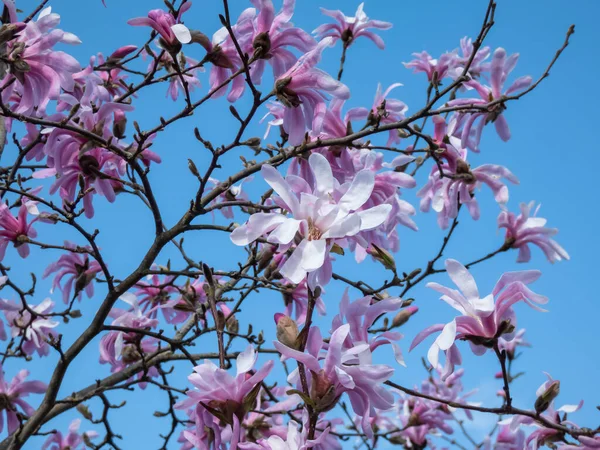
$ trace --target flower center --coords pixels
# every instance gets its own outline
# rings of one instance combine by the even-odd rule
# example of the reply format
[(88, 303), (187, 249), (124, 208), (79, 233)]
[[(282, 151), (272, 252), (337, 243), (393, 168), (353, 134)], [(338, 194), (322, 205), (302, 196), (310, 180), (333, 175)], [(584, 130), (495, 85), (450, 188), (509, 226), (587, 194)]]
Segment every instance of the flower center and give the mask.
[(316, 240), (320, 240), (323, 234), (321, 230), (317, 227), (316, 226), (310, 217), (308, 220), (308, 234), (307, 238), (309, 241)]

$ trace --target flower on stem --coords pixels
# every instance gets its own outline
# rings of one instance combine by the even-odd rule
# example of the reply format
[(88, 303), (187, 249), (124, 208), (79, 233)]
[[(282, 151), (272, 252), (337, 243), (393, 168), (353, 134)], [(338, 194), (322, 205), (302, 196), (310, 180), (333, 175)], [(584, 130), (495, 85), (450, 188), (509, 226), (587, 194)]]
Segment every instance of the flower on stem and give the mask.
[[(173, 285), (174, 276), (166, 276), (162, 278), (156, 274), (146, 276), (147, 281), (139, 281), (136, 285), (136, 291), (135, 293), (139, 300), (139, 304), (142, 311), (152, 318), (156, 318), (160, 309), (169, 324), (177, 312), (174, 308), (178, 301), (171, 298), (172, 295), (178, 292), (177, 288)], [(160, 308), (155, 307), (160, 305)]]
[(320, 61), (323, 50), (332, 44), (331, 38), (325, 38), (319, 42), (315, 48), (302, 56), (289, 70), (276, 79), (274, 90), (277, 98), (285, 108), (282, 125), (289, 137), (290, 144), (297, 145), (302, 143), (306, 130), (316, 132), (320, 131), (327, 108), (325, 101), (327, 97), (325, 93), (330, 93), (334, 98), (349, 99), (350, 91), (346, 86), (315, 66)]
[(492, 438), (488, 435), (484, 440), (482, 450), (521, 450), (525, 448), (525, 432), (521, 429), (517, 430), (516, 432), (507, 425), (500, 425), (499, 430), (494, 439), (495, 442), (492, 445)]
[(276, 204), (292, 214), (292, 219), (281, 213), (254, 213), (247, 222), (233, 231), (230, 236), (233, 243), (237, 245), (247, 245), (262, 236), (268, 233), (267, 241), (279, 245), (279, 252), (284, 252), (290, 249), (295, 242), (295, 237), (299, 235), (299, 242), (280, 270), (281, 274), (295, 284), (300, 283), (308, 275), (308, 285), (312, 290), (318, 285), (325, 285), (331, 277), (331, 265), (329, 254), (336, 241), (355, 235), (361, 231), (376, 228), (385, 221), (391, 209), (390, 205), (385, 204), (364, 210), (360, 210), (370, 196), (375, 184), (373, 172), (366, 170), (360, 171), (351, 183), (339, 186), (332, 174), (331, 167), (326, 158), (317, 153), (312, 153), (308, 161), (316, 179), (316, 186), (312, 189), (298, 177), (288, 176), (285, 180), (274, 167), (266, 165), (262, 167), (262, 174), (265, 180), (279, 195), (275, 200)]
[[(305, 397), (305, 401), (310, 401), (317, 412), (327, 411), (335, 406), (343, 393), (347, 393), (355, 413), (362, 417), (363, 430), (367, 436), (372, 437), (373, 433), (369, 420), (376, 410), (387, 410), (393, 406), (393, 395), (383, 386), (383, 382), (389, 379), (395, 370), (391, 367), (360, 361), (358, 355), (370, 352), (370, 345), (365, 342), (352, 342), (351, 325), (343, 324), (332, 332), (328, 344), (324, 343), (319, 327), (311, 327), (308, 333), (307, 343), (305, 352), (301, 352), (278, 341), (274, 342), (275, 348), (280, 352), (282, 360), (290, 358), (296, 360), (306, 368), (310, 394), (310, 399)], [(288, 377), (288, 381), (297, 383), (298, 389), (302, 389), (298, 368)], [(322, 368), (320, 362), (323, 358), (320, 351), (326, 347), (326, 353)]]
[(337, 329), (347, 322), (350, 326), (349, 336), (344, 343), (345, 348), (350, 348), (360, 344), (369, 344), (363, 352), (357, 354), (357, 364), (372, 364), (372, 353), (377, 347), (387, 344), (392, 346), (396, 360), (400, 365), (405, 365), (400, 347), (395, 343), (403, 337), (401, 333), (393, 331), (387, 331), (371, 337), (369, 331), (376, 319), (383, 314), (399, 310), (402, 306), (403, 300), (396, 297), (391, 297), (381, 300), (377, 300), (373, 297), (365, 296), (350, 303), (348, 292), (347, 288), (342, 297), (339, 308), (339, 314), (334, 317), (332, 323), (332, 329)]
[[(71, 292), (74, 287), (74, 296), (80, 300), (84, 290), (88, 298), (92, 298), (94, 291), (94, 283), (95, 277), (101, 270), (100, 264), (96, 261), (90, 261), (89, 255), (75, 252), (70, 252), (61, 255), (58, 261), (51, 263), (45, 270), (43, 274), (43, 278), (48, 277), (52, 272), (56, 274), (51, 285), (53, 290), (57, 288), (63, 292), (63, 300), (65, 304), (69, 303)], [(65, 241), (65, 248), (76, 250), (77, 246), (69, 241)], [(63, 285), (60, 283), (66, 278)], [(84, 248), (90, 249), (88, 246)]]
[[(487, 47), (480, 48), (474, 56), (468, 69), (468, 74), (475, 79), (481, 77), (483, 73), (489, 70), (489, 63), (485, 62), (491, 52), (490, 48), (486, 46)], [(455, 66), (456, 72), (456, 76), (460, 76), (466, 67), (474, 51), (474, 45), (472, 39), (466, 36), (460, 40), (460, 49), (462, 52), (462, 56), (456, 56)]]
[(52, 433), (45, 442), (40, 450), (85, 450), (87, 447), (86, 442), (88, 442), (92, 439), (98, 436), (98, 433), (94, 431), (89, 431), (82, 433), (78, 432), (81, 424), (81, 419), (76, 419), (71, 422), (68, 430), (69, 430), (68, 434), (64, 435), (59, 431)]
[(444, 351), (446, 355), (446, 362), (443, 372), (443, 378), (453, 373), (455, 365), (461, 363), (461, 356), (455, 344), (456, 340), (468, 340), (474, 354), (481, 355), (498, 344), (498, 338), (502, 337), (508, 341), (513, 338), (516, 325), (516, 316), (512, 306), (518, 302), (523, 301), (535, 310), (545, 311), (536, 305), (547, 303), (548, 299), (530, 290), (527, 285), (535, 281), (541, 276), (541, 272), (533, 270), (518, 272), (507, 272), (500, 277), (491, 294), (481, 298), (475, 280), (466, 268), (456, 260), (448, 259), (445, 264), (448, 275), (459, 289), (458, 291), (433, 282), (426, 286), (442, 293), (441, 299), (457, 310), (462, 314), (449, 323), (430, 326), (416, 336), (411, 345), (411, 350), (433, 333), (441, 331), (428, 352), (428, 359), (434, 368), (439, 367), (439, 352)]
[(436, 87), (440, 85), (440, 81), (451, 74), (451, 70), (454, 68), (456, 61), (456, 51), (444, 53), (439, 59), (434, 59), (428, 52), (424, 51), (420, 53), (413, 53), (415, 59), (407, 63), (403, 63), (406, 68), (412, 68), (414, 73), (424, 72), (427, 76), (429, 82)]
[(558, 233), (558, 229), (545, 227), (547, 220), (540, 217), (536, 217), (539, 210), (540, 205), (534, 210), (534, 201), (528, 204), (522, 203), (520, 205), (521, 212), (518, 216), (514, 213), (506, 211), (502, 211), (498, 218), (498, 227), (506, 229), (506, 236), (505, 240), (506, 244), (510, 248), (519, 248), (519, 253), (517, 262), (529, 262), (531, 255), (529, 244), (537, 246), (543, 251), (549, 262), (553, 263), (556, 261), (569, 260), (569, 254), (555, 241), (550, 238)]
[(531, 83), (532, 79), (530, 76), (523, 76), (514, 81), (508, 88), (504, 90), (504, 85), (508, 76), (516, 65), (519, 55), (515, 54), (507, 57), (504, 48), (497, 48), (494, 53), (490, 65), (490, 86), (483, 85), (480, 81), (473, 79), (463, 83), (463, 86), (476, 91), (480, 98), (461, 98), (449, 101), (447, 106), (463, 106), (467, 108), (472, 105), (486, 107), (486, 111), (478, 112), (459, 112), (453, 117), (456, 123), (455, 130), (461, 137), (463, 147), (478, 151), (482, 130), (486, 124), (493, 122), (500, 138), (504, 141), (510, 140), (510, 132), (508, 124), (503, 114), (506, 107), (502, 99), (526, 89)]
[[(198, 417), (206, 416), (208, 412), (223, 423), (231, 426), (231, 447), (235, 448), (240, 441), (243, 430), (241, 425), (247, 413), (255, 407), (255, 403), (261, 387), (261, 383), (273, 368), (273, 360), (266, 363), (256, 372), (252, 371), (258, 356), (253, 346), (249, 345), (246, 350), (238, 355), (236, 362), (237, 373), (235, 377), (231, 376), (227, 371), (218, 367), (208, 360), (194, 368), (194, 373), (187, 378), (196, 389), (187, 391), (188, 398), (180, 402), (175, 406), (179, 409), (195, 408), (194, 414)], [(194, 442), (197, 441), (196, 436), (190, 435)]]
[(472, 170), (465, 160), (466, 154), (462, 152), (462, 157), (455, 158), (454, 166), (447, 162), (440, 162), (432, 168), (428, 181), (416, 195), (421, 198), (420, 207), (421, 211), (428, 212), (431, 208), (438, 213), (438, 225), (444, 229), (448, 227), (450, 220), (457, 217), (460, 205), (466, 205), (472, 218), (477, 221), (480, 216), (479, 204), (476, 199), (475, 192), (483, 183), (491, 188), (496, 202), (502, 205), (508, 201), (509, 195), (508, 187), (501, 181), (502, 177), (516, 185), (520, 182), (506, 167), (487, 163)]
[(35, 238), (37, 234), (36, 230), (32, 227), (33, 223), (39, 219), (35, 217), (29, 224), (27, 220), (28, 209), (26, 200), (23, 200), (18, 212), (17, 218), (13, 216), (8, 206), (4, 203), (0, 204), (0, 262), (4, 259), (6, 249), (9, 243), (12, 243), (21, 257), (26, 258), (29, 254), (30, 250), (27, 241), (31, 238)]
[[(403, 86), (401, 83), (394, 83), (382, 92), (382, 87), (379, 82), (372, 107), (364, 118), (371, 126), (378, 126), (381, 124), (389, 124), (403, 120), (408, 109), (408, 106), (400, 100), (388, 97), (391, 91), (398, 87)], [(398, 130), (393, 129), (389, 131), (389, 137), (386, 145), (389, 146), (400, 142)], [(355, 112), (354, 117), (358, 120), (363, 117), (359, 114)], [(362, 108), (355, 108), (359, 110)]]
[(51, 299), (47, 298), (39, 304), (28, 309), (24, 309), (13, 302), (3, 301), (0, 305), (0, 309), (4, 310), (4, 314), (11, 329), (11, 334), (12, 338), (21, 337), (24, 339), (22, 347), (23, 352), (27, 355), (32, 355), (35, 351), (40, 356), (46, 356), (49, 352), (49, 346), (48, 341), (53, 341), (56, 337), (54, 330), (60, 323), (50, 319), (48, 315), (53, 309), (55, 304)]
[[(158, 343), (155, 338), (145, 336), (141, 333), (136, 333), (135, 330), (150, 330), (158, 325), (158, 320), (148, 316), (152, 313), (152, 309), (144, 315), (135, 295), (126, 292), (119, 298), (131, 308), (123, 309), (113, 307), (109, 315), (113, 320), (112, 325), (131, 329), (131, 331), (112, 330), (105, 334), (100, 340), (100, 364), (110, 364), (112, 373), (119, 372), (129, 365), (142, 360), (144, 355), (154, 352), (158, 347)], [(151, 367), (146, 374), (151, 377), (159, 376), (156, 367)], [(138, 378), (143, 378), (145, 374), (139, 373)], [(145, 388), (145, 383), (140, 383), (141, 388)]]
[[(514, 360), (517, 355), (516, 354), (517, 347), (528, 347), (532, 345), (524, 339), (525, 329), (520, 329), (514, 336), (512, 339), (508, 340), (501, 336), (498, 340), (498, 345), (500, 350), (506, 352), (506, 355), (509, 360)], [(503, 377), (501, 371), (499, 378)]]
[[(10, 74), (2, 79), (2, 99), (4, 103), (9, 105), (16, 113), (27, 114), (43, 115), (50, 100), (58, 99), (61, 89), (72, 91), (74, 87), (73, 75), (80, 70), (80, 66), (76, 59), (64, 52), (52, 50), (57, 43), (74, 44), (79, 44), (80, 40), (74, 35), (55, 28), (60, 23), (60, 15), (51, 12), (51, 7), (47, 7), (40, 12), (37, 20), (32, 20), (25, 24), (20, 22), (7, 25), (13, 29), (13, 36), (6, 44), (6, 59), (10, 68)], [(16, 12), (11, 14), (11, 22), (16, 22)], [(11, 5), (14, 10), (14, 3), (8, 1), (7, 6)]]
[(346, 16), (339, 10), (329, 10), (321, 8), (323, 14), (334, 19), (335, 23), (322, 24), (313, 31), (319, 40), (329, 37), (331, 37), (335, 43), (340, 38), (346, 47), (350, 46), (356, 39), (362, 36), (371, 40), (379, 49), (384, 49), (385, 45), (383, 39), (373, 32), (368, 30), (370, 28), (385, 30), (392, 28), (392, 23), (371, 19), (364, 13), (364, 2), (359, 5), (355, 14), (353, 17)]
[(35, 409), (28, 404), (23, 398), (32, 393), (39, 394), (45, 393), (47, 389), (47, 385), (40, 381), (25, 381), (30, 372), (26, 370), (21, 370), (8, 384), (5, 379), (5, 375), (1, 364), (0, 367), (0, 432), (3, 431), (5, 422), (4, 418), (6, 415), (6, 420), (7, 430), (9, 435), (13, 434), (20, 426), (20, 422), (19, 415), (21, 415), (19, 408), (28, 416), (35, 414)]
[[(291, 317), (293, 314), (296, 322), (301, 325), (305, 323), (308, 304), (308, 296), (309, 294), (306, 280), (304, 280), (298, 284), (294, 284), (284, 280), (282, 284), (286, 290), (283, 294), (285, 306), (286, 306), (285, 314)], [(321, 295), (315, 299), (315, 310), (321, 315), (326, 315), (326, 307)]]
[[(573, 422), (567, 419), (567, 415), (575, 412), (582, 408), (583, 404), (583, 400), (576, 405), (572, 404), (567, 404), (555, 409), (554, 404), (555, 398), (559, 395), (560, 385), (559, 381), (554, 379), (546, 372), (547, 379), (536, 392), (535, 412), (547, 421), (553, 424), (563, 426), (573, 426), (577, 428)], [(560, 442), (564, 441), (564, 433), (557, 429), (545, 426), (536, 420), (528, 416), (516, 415), (500, 422), (501, 425), (509, 425), (510, 429), (513, 433), (520, 428), (521, 425), (534, 426), (538, 429), (529, 434), (525, 442), (525, 450), (535, 450), (546, 445), (551, 447), (555, 443), (559, 444), (561, 449), (581, 448), (588, 449), (585, 445), (582, 447), (571, 447), (568, 445), (561, 446)]]
[(159, 44), (172, 55), (176, 55), (181, 48), (181, 44), (186, 44), (190, 43), (192, 39), (190, 31), (186, 26), (181, 23), (181, 15), (191, 7), (191, 2), (184, 2), (176, 18), (169, 12), (158, 9), (151, 10), (146, 17), (142, 17), (131, 19), (126, 23), (133, 26), (149, 26), (160, 35)]
[(252, 21), (253, 27), (251, 38), (242, 40), (252, 47), (247, 49), (247, 54), (253, 54), (257, 59), (251, 67), (252, 81), (259, 85), (267, 62), (273, 67), (273, 75), (276, 79), (293, 66), (297, 59), (288, 48), (293, 48), (303, 53), (312, 50), (316, 44), (314, 39), (302, 29), (293, 26), (290, 21), (294, 12), (295, 0), (284, 0), (281, 11), (276, 15), (272, 0), (252, 0), (258, 12)]

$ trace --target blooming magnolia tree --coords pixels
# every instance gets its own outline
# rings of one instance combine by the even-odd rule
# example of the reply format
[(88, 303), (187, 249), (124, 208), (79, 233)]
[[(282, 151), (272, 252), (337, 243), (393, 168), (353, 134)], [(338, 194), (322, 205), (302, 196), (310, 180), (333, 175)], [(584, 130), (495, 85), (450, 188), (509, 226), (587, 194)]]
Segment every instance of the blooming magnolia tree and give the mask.
[[(192, 1), (166, 0), (143, 16), (128, 21), (145, 39), (81, 63), (60, 48), (81, 42), (74, 34), (59, 29), (59, 17), (44, 0), (34, 11), (21, 11), (13, 0), (5, 0), (0, 31), (0, 143), (5, 154), (0, 171), (0, 241), (2, 370), (0, 374), (1, 449), (31, 448), (44, 435), (44, 450), (120, 448), (119, 424), (110, 421), (116, 410), (130, 406), (120, 402), (132, 389), (167, 399), (167, 406), (154, 414), (166, 422), (155, 447), (191, 449), (338, 449), (344, 447), (425, 449), (445, 446), (491, 449), (600, 449), (600, 429), (580, 426), (570, 418), (581, 405), (555, 406), (560, 381), (550, 378), (538, 390), (535, 404), (516, 408), (511, 391), (520, 347), (527, 344), (517, 314), (526, 306), (540, 311), (549, 299), (533, 290), (540, 271), (500, 272), (492, 292), (480, 292), (469, 268), (504, 252), (514, 252), (518, 262), (528, 262), (538, 247), (550, 263), (570, 258), (531, 202), (516, 212), (506, 209), (510, 185), (519, 181), (508, 168), (493, 164), (470, 166), (471, 152), (490, 157), (480, 139), (484, 132), (496, 133), (504, 142), (512, 138), (505, 112), (508, 106), (539, 86), (568, 44), (573, 28), (545, 71), (536, 77), (516, 76), (518, 55), (489, 47), (486, 38), (494, 23), (496, 3), (489, 0), (480, 29), (460, 41), (459, 48), (435, 58), (422, 51), (403, 65), (428, 81), (425, 104), (410, 108), (397, 98), (396, 84), (377, 90), (373, 104), (347, 108), (351, 91), (341, 80), (355, 40), (369, 40), (382, 50), (388, 22), (368, 18), (362, 3), (354, 15), (323, 9), (323, 24), (311, 33), (293, 25), (295, 1), (252, 0), (236, 19), (225, 0), (211, 30), (198, 30), (186, 16)], [(153, 176), (166, 150), (152, 143), (178, 123), (190, 124), (204, 153), (190, 153), (188, 168), (197, 181), (195, 192), (180, 192), (190, 203), (175, 221), (167, 220), (155, 195), (166, 181)], [(120, 256), (102, 251), (97, 218), (110, 202), (114, 218), (128, 193), (145, 209), (134, 228), (151, 228), (154, 236), (132, 272), (113, 270)], [(498, 203), (498, 226), (506, 232), (502, 245), (474, 262), (443, 258), (460, 218), (478, 220), (480, 197), (491, 197)], [(447, 233), (425, 267), (399, 269), (395, 259), (405, 229), (415, 229), (416, 208)], [(494, 355), (501, 398), (494, 406), (471, 403), (462, 383), (461, 353)], [(405, 340), (398, 330), (418, 311), (419, 300), (407, 297), (411, 289), (443, 271), (450, 280), (427, 283), (432, 297), (438, 296), (459, 313), (450, 323), (434, 324)], [(212, 267), (183, 238), (192, 235), (208, 241), (216, 234), (228, 235), (229, 251), (242, 246), (246, 257), (225, 267)], [(165, 92), (177, 111), (144, 128), (130, 119), (144, 93), (155, 86)], [(238, 126), (218, 142), (209, 141), (195, 117), (206, 113), (222, 96)], [(65, 379), (84, 351), (94, 351), (101, 365), (112, 372), (89, 385), (65, 386)], [(256, 324), (244, 311), (247, 302), (269, 290), (284, 297), (273, 320)], [(405, 387), (403, 352), (415, 349), (425, 354), (425, 381), (413, 388)], [(359, 264), (372, 259), (387, 281), (353, 280), (336, 261), (343, 255)], [(54, 262), (27, 282), (12, 265), (52, 253)], [(497, 422), (479, 442), (468, 433), (462, 422), (492, 414)], [(342, 55), (337, 77), (317, 68), (322, 58)], [(81, 414), (67, 429), (56, 429), (56, 418), (75, 409)], [(28, 366), (42, 357), (50, 369), (29, 374)], [(400, 195), (415, 188), (421, 205), (412, 205)], [(328, 326), (316, 326), (316, 316), (328, 310), (332, 319)], [(49, 298), (35, 284), (42, 278), (52, 279)], [(248, 135), (255, 122), (262, 122), (264, 138)], [(332, 285), (347, 287), (344, 296), (331, 295)], [(94, 305), (89, 315), (77, 308), (85, 303)], [(417, 188), (416, 172), (428, 178)], [(166, 251), (178, 252), (178, 259), (165, 258)], [(189, 375), (185, 385), (174, 374)]]

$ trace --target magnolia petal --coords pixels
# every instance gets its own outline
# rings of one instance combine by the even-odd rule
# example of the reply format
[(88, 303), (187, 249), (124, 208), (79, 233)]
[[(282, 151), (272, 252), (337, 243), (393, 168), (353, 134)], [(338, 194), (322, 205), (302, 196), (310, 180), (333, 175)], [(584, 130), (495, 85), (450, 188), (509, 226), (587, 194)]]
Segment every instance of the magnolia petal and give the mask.
[(187, 44), (191, 42), (192, 38), (190, 31), (185, 25), (181, 24), (176, 24), (172, 26), (171, 25), (171, 29), (180, 43), (185, 44)]

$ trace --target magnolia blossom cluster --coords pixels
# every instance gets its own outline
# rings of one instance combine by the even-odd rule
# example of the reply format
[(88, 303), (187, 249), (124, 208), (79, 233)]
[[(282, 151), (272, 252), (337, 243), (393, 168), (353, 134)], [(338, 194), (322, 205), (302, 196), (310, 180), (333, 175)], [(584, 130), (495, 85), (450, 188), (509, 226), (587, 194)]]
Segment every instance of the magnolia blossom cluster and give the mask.
[[(485, 154), (484, 128), (492, 124), (502, 142), (511, 139), (506, 104), (531, 90), (532, 78), (512, 76), (519, 56), (463, 37), (458, 48), (435, 58), (423, 51), (403, 65), (427, 77), (427, 99), (441, 100), (446, 85), (453, 87), (447, 101), (422, 113), (432, 119), (419, 129), (402, 99), (402, 83), (378, 84), (372, 104), (353, 107), (350, 88), (340, 81), (348, 48), (361, 38), (385, 48), (380, 32), (392, 28), (392, 23), (369, 18), (362, 2), (353, 16), (322, 8), (327, 20), (310, 34), (292, 23), (296, 1), (254, 0), (233, 20), (228, 8), (212, 38), (192, 27), (191, 1), (173, 2), (126, 22), (147, 39), (146, 44), (121, 46), (108, 56), (98, 53), (83, 65), (62, 49), (82, 42), (73, 34), (59, 29), (60, 16), (47, 7), (25, 19), (13, 0), (2, 0), (6, 11), (0, 31), (0, 139), (14, 132), (20, 158), (14, 169), (2, 171), (0, 215), (0, 339), (8, 343), (1, 362), (50, 356), (55, 349), (62, 361), (82, 349), (64, 354), (63, 331), (70, 320), (81, 317), (77, 301), (94, 308), (94, 320), (81, 339), (99, 343), (99, 363), (127, 388), (157, 386), (169, 393), (169, 414), (174, 425), (164, 444), (174, 434), (183, 450), (338, 450), (349, 437), (373, 449), (382, 441), (408, 449), (434, 448), (455, 432), (459, 415), (473, 421), (475, 391), (464, 392), (461, 341), (467, 341), (474, 355), (493, 353), (502, 365), (500, 398), (505, 416), (476, 448), (526, 450), (547, 446), (564, 450), (600, 448), (600, 429), (580, 428), (568, 417), (583, 405), (554, 406), (561, 384), (549, 376), (537, 393), (532, 412), (512, 409), (507, 370), (527, 343), (516, 321), (521, 302), (540, 312), (549, 299), (529, 288), (542, 274), (537, 269), (504, 273), (488, 295), (482, 296), (469, 268), (501, 252), (518, 249), (517, 262), (530, 262), (532, 245), (540, 248), (549, 263), (569, 259), (533, 203), (521, 204), (519, 214), (508, 210), (509, 185), (520, 182), (508, 168), (492, 163), (470, 164)], [(192, 114), (199, 105), (222, 97), (231, 103), (254, 102), (246, 120), (232, 104), (230, 110), (242, 126), (232, 145), (216, 147), (195, 133), (214, 158), (205, 174), (189, 159), (189, 169), (201, 185), (195, 200), (175, 228), (159, 213), (148, 175), (162, 159), (151, 147), (169, 125)], [(407, 228), (417, 232), (416, 211), (405, 192), (419, 185), (420, 212), (435, 211), (439, 227), (453, 231), (462, 208), (476, 221), (485, 210), (479, 206), (488, 189), (501, 209), (497, 221), (505, 236), (497, 251), (468, 265), (446, 258), (444, 271), (436, 266), (448, 241), (424, 271), (400, 272), (395, 257)], [(87, 232), (80, 223), (97, 220), (97, 211), (127, 195), (138, 197), (152, 213), (156, 235), (150, 250), (132, 276), (110, 272), (119, 262), (103, 257), (96, 238), (101, 231)], [(432, 281), (427, 285), (459, 313), (452, 321), (428, 326), (413, 337), (410, 351), (434, 334), (427, 356), (428, 378), (413, 389), (401, 389), (404, 341), (399, 329), (420, 310), (412, 298), (395, 297), (436, 272), (446, 272), (458, 290)], [(237, 271), (214, 270), (185, 253), (179, 227), (228, 232), (231, 243), (246, 249), (250, 260)], [(0, 365), (0, 431), (16, 436), (37, 410), (23, 399), (30, 394), (57, 393), (40, 381), (24, 381), (29, 372), (21, 370), (8, 382)], [(18, 288), (6, 263), (15, 251), (22, 258), (35, 258), (38, 250), (60, 251), (40, 277), (51, 279), (50, 297), (36, 298), (36, 277), (30, 290)], [(146, 132), (134, 120), (142, 88), (165, 85), (167, 98), (185, 109)], [(241, 323), (245, 296), (261, 288), (280, 292), (284, 299), (267, 329), (253, 334), (251, 323)], [(52, 430), (41, 449), (56, 450), (95, 448), (96, 431), (80, 432), (80, 418), (65, 431)], [(394, 274), (381, 287), (353, 281), (337, 272), (350, 257), (358, 264), (370, 259)], [(173, 388), (160, 358), (176, 354), (195, 364), (186, 389)], [(217, 158), (235, 147), (254, 149), (258, 162), (242, 156), (244, 171), (234, 177), (223, 173)], [(106, 408), (100, 420), (81, 407), (83, 417), (106, 428), (107, 437), (98, 449), (117, 436), (106, 422), (111, 406), (100, 380), (81, 397), (101, 395)], [(53, 225), (73, 226), (86, 241), (46, 244), (47, 231)], [(167, 243), (179, 250), (187, 265), (183, 271), (154, 263)], [(196, 340), (215, 332), (219, 351), (198, 364)], [(336, 78), (318, 66), (341, 45), (341, 70)], [(244, 137), (253, 114), (263, 115), (264, 139)], [(362, 295), (353, 301), (348, 289), (337, 302), (332, 281), (339, 280)], [(428, 161), (431, 168), (424, 183), (415, 173)], [(212, 218), (212, 225), (191, 223), (203, 214)], [(257, 199), (256, 188), (264, 180), (269, 189)], [(28, 176), (16, 175), (20, 164), (27, 164)], [(264, 143), (277, 129), (276, 145)], [(274, 369), (277, 358), (288, 375)], [(242, 349), (233, 342), (237, 338), (248, 341)], [(121, 223), (122, 230), (138, 229)]]

